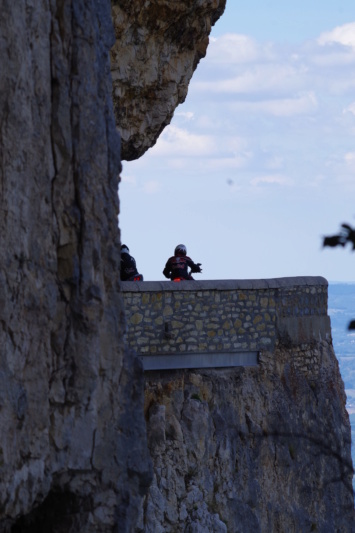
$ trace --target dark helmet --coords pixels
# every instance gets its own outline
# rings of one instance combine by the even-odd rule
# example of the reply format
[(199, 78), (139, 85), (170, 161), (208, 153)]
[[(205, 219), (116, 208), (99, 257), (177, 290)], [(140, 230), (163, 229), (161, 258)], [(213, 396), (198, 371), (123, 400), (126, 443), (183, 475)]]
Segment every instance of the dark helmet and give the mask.
[(121, 253), (128, 253), (129, 255), (129, 249), (126, 245), (122, 244), (121, 247)]
[(186, 246), (182, 244), (180, 244), (176, 246), (174, 253), (175, 256), (186, 256), (187, 253)]

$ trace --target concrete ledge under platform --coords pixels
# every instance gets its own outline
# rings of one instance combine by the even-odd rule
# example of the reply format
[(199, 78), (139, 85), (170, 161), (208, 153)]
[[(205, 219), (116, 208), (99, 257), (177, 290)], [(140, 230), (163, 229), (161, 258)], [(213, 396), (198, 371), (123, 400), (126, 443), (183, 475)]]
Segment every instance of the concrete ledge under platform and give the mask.
[(258, 351), (252, 352), (217, 353), (184, 353), (164, 354), (154, 355), (150, 354), (141, 356), (144, 370), (159, 370), (188, 369), (233, 367), (244, 366), (256, 366), (258, 363)]

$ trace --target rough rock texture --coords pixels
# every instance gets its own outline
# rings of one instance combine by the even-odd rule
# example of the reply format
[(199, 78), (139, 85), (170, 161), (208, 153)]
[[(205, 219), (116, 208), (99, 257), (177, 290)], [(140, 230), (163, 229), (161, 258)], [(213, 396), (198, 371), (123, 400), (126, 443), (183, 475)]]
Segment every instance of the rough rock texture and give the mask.
[(2, 2), (0, 22), (0, 185), (1, 189), (0, 232), (1, 241), (0, 258), (0, 531), (81, 532), (131, 531), (144, 492), (151, 478), (142, 410), (142, 371), (134, 357), (124, 353), (122, 341), (123, 314), (118, 282), (119, 262), (118, 201), (117, 197), (120, 145), (113, 114), (109, 60), (109, 50), (114, 41), (109, 2), (102, 0), (25, 0), (21, 2)]
[(113, 18), (116, 36), (116, 42), (111, 52), (111, 68), (114, 88), (113, 96), (116, 119), (122, 138), (122, 160), (130, 160), (138, 158), (155, 143), (160, 133), (171, 120), (176, 107), (185, 100), (191, 78), (201, 58), (205, 56), (209, 40), (208, 37), (212, 27), (224, 11), (226, 0), (149, 0), (142, 2), (127, 0), (113, 0)]
[[(312, 346), (278, 346), (274, 353), (263, 352), (259, 368), (244, 368), (224, 370), (149, 372), (146, 378), (145, 408), (149, 446), (154, 465), (154, 479), (143, 507), (137, 531), (164, 533), (179, 531), (188, 533), (259, 532), (295, 533), (316, 531), (320, 533), (355, 531), (349, 420), (345, 407), (344, 387), (331, 343), (324, 341)], [(315, 362), (316, 374), (293, 363), (302, 359)]]
[[(143, 374), (138, 359), (123, 349), (123, 307), (118, 282), (119, 246), (117, 185), (120, 168), (120, 142), (114, 119), (109, 51), (115, 39), (108, 0), (3, 0), (0, 21), (0, 239), (0, 531), (6, 533), (125, 533), (143, 528), (152, 531), (225, 531), (227, 523), (230, 531), (249, 530), (275, 525), (275, 531), (296, 531), (296, 524), (324, 532), (324, 519), (329, 518), (329, 531), (349, 526), (352, 509), (350, 485), (351, 463), (343, 444), (349, 435), (343, 388), (330, 346), (323, 346), (324, 368), (317, 381), (310, 382), (301, 372), (295, 370), (281, 349), (278, 358), (266, 360), (259, 373), (249, 370), (226, 373), (184, 373), (151, 381), (147, 390), (149, 447), (155, 466), (154, 480), (144, 507), (142, 502), (153, 476), (143, 415)], [(185, 97), (187, 84), (200, 57), (205, 53), (210, 26), (223, 11), (224, 1), (121, 2), (119, 7), (141, 21), (137, 27), (127, 18), (120, 30), (115, 9), (116, 33), (123, 44), (115, 59), (130, 83), (121, 89), (122, 119), (126, 158), (137, 157), (153, 144), (162, 128), (168, 123), (175, 105)], [(155, 53), (161, 58), (144, 72), (142, 64)], [(123, 122), (129, 107), (132, 127)], [(155, 37), (147, 40), (147, 54), (143, 41), (154, 29)], [(154, 70), (159, 73), (158, 80), (148, 81)]]
[[(2, 430), (0, 442), (0, 531), (75, 532), (131, 531), (136, 521), (137, 512), (152, 477), (143, 414), (143, 383), (142, 368), (134, 355), (124, 351), (123, 342), (124, 319), (119, 287), (119, 233), (117, 225), (118, 203), (117, 193), (121, 148), (113, 111), (109, 52), (115, 40), (110, 3), (106, 0), (25, 0), (21, 2), (2, 2), (0, 22), (0, 176), (1, 198), (0, 221), (0, 423)], [(120, 3), (121, 12), (140, 20), (137, 27), (132, 19), (126, 18), (116, 28), (116, 36), (122, 41), (115, 53), (116, 67), (128, 80), (122, 101), (122, 132), (128, 127), (123, 117), (139, 103), (140, 122), (134, 112), (129, 117), (133, 124), (130, 131), (146, 138), (143, 149), (134, 135), (134, 158), (154, 143), (158, 134), (186, 93), (188, 82), (198, 61), (205, 53), (211, 23), (222, 13), (224, 1), (146, 3), (130, 1)], [(156, 54), (155, 67), (166, 72), (152, 83), (144, 69), (144, 40), (149, 33), (149, 55)], [(150, 88), (138, 93), (133, 72), (139, 73), (140, 85)], [(147, 97), (153, 89), (159, 94), (159, 104), (152, 105), (155, 98)], [(128, 47), (127, 35), (133, 35), (137, 48)], [(152, 111), (147, 120), (141, 118), (149, 107)], [(179, 67), (180, 76), (167, 73)], [(185, 51), (180, 61), (177, 49)], [(120, 19), (116, 5), (115, 20)]]

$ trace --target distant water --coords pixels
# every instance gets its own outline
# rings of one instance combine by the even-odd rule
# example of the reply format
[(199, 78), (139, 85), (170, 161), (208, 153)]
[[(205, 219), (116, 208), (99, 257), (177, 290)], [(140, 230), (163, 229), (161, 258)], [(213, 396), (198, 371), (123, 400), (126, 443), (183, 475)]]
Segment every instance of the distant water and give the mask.
[[(351, 426), (352, 446), (352, 456), (354, 466), (355, 464), (355, 330), (351, 331), (348, 330), (348, 325), (351, 320), (355, 320), (355, 282), (351, 283), (329, 283), (328, 294), (328, 313), (331, 319), (332, 335), (334, 349), (338, 360), (342, 377), (344, 382), (347, 399), (346, 407), (349, 414)], [(353, 486), (355, 487), (355, 477)]]

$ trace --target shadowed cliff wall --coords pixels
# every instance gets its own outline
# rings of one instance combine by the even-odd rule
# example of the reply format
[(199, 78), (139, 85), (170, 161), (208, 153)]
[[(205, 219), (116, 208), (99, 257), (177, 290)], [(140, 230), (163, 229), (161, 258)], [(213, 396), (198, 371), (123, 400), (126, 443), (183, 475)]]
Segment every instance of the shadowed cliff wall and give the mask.
[[(136, 158), (154, 143), (187, 89), (188, 82), (199, 60), (205, 53), (211, 26), (223, 12), (225, 1), (205, 0), (166, 2), (159, 0), (144, 2), (144, 13), (159, 13), (159, 25), (175, 31), (174, 62), (178, 63), (179, 47), (187, 44), (180, 34), (183, 28), (195, 23), (199, 25), (198, 40), (189, 39), (189, 54), (182, 51), (181, 73), (185, 71), (183, 92), (179, 88), (180, 78), (170, 78), (169, 93), (158, 91), (163, 78), (157, 78), (154, 84), (160, 105), (153, 106), (152, 91), (143, 91), (151, 74), (141, 60), (146, 38), (149, 34), (151, 66), (164, 63), (168, 72), (169, 39), (167, 45), (150, 17), (139, 18), (143, 3), (137, 0), (119, 1), (121, 12), (131, 16), (113, 27), (111, 2), (107, 0), (24, 0), (20, 2), (2, 2), (0, 22), (0, 239), (0, 428), (0, 530), (4, 532), (69, 533), (119, 532), (131, 531), (152, 474), (147, 447), (143, 410), (143, 374), (138, 359), (123, 348), (124, 314), (119, 284), (120, 240), (117, 218), (119, 208), (117, 192), (121, 167), (121, 143), (114, 115), (110, 52), (115, 42), (115, 69), (120, 72), (125, 99), (120, 103), (119, 87), (115, 86), (115, 105), (127, 119), (127, 109), (132, 110), (131, 119), (122, 126), (130, 158)], [(145, 120), (145, 108), (155, 109), (161, 120), (154, 132), (144, 133), (150, 126)], [(128, 90), (137, 81), (127, 75), (139, 71), (142, 91)], [(180, 25), (176, 25), (169, 4), (179, 12)], [(143, 106), (135, 112), (137, 102)]]
[(112, 532), (119, 520), (121, 531), (131, 530), (142, 495), (151, 478), (142, 411), (142, 374), (132, 357), (126, 357), (123, 344), (123, 307), (117, 279), (120, 264), (117, 187), (120, 169), (120, 141), (113, 115), (109, 55), (114, 38), (109, 2), (72, 0), (2, 2), (0, 22), (0, 204), (0, 428), (0, 531), (5, 532)]

